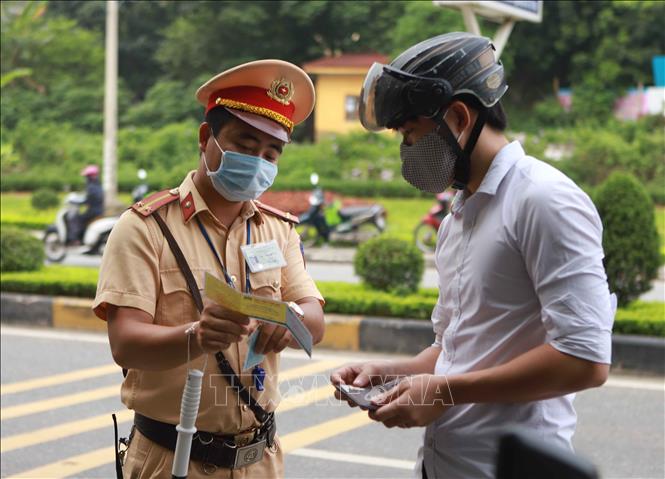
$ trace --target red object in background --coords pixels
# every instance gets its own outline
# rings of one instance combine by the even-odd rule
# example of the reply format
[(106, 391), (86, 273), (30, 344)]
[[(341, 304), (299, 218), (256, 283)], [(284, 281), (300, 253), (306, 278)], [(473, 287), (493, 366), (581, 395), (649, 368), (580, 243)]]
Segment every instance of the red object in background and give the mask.
[(425, 253), (430, 253), (434, 251), (436, 244), (438, 230), (442, 221), (449, 212), (454, 193), (446, 191), (436, 195), (437, 203), (431, 207), (427, 214), (424, 216), (414, 230), (414, 240), (418, 248)]
[(448, 213), (453, 194), (446, 191), (447, 192), (440, 193), (436, 195), (437, 203), (431, 207), (427, 214), (421, 219), (421, 223), (428, 224), (438, 231), (438, 230), (443, 219)]
[[(309, 201), (310, 191), (268, 191), (259, 198), (261, 202), (298, 216), (307, 211), (309, 207)], [(372, 205), (367, 199), (346, 197), (327, 191), (324, 193), (325, 205), (333, 204), (337, 199), (341, 200), (341, 207), (368, 205)]]

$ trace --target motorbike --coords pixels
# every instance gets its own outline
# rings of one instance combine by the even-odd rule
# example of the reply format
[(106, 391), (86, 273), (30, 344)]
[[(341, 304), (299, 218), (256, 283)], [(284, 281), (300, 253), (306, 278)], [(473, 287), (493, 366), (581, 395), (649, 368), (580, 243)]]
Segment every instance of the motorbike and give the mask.
[(80, 245), (74, 245), (67, 242), (67, 232), (70, 227), (72, 219), (76, 216), (80, 208), (85, 202), (85, 194), (72, 192), (66, 196), (62, 208), (57, 212), (54, 224), (48, 226), (45, 231), (43, 240), (47, 259), (52, 262), (60, 262), (65, 258), (68, 252), (83, 254), (102, 254), (109, 235), (119, 216), (95, 218), (87, 225)]
[(421, 220), (414, 230), (414, 240), (417, 247), (424, 253), (430, 253), (435, 250), (438, 230), (445, 216), (448, 214), (454, 193), (446, 191), (436, 195), (436, 204), (432, 206), (428, 212)]
[(379, 204), (368, 205), (350, 206), (337, 210), (337, 215), (339, 222), (333, 225), (329, 224), (325, 210), (326, 206), (323, 189), (318, 185), (319, 179), (318, 174), (314, 173), (309, 177), (314, 188), (309, 197), (310, 208), (299, 217), (300, 223), (298, 230), (303, 246), (311, 246), (320, 242), (340, 242), (357, 244), (379, 234), (386, 229), (386, 210)]

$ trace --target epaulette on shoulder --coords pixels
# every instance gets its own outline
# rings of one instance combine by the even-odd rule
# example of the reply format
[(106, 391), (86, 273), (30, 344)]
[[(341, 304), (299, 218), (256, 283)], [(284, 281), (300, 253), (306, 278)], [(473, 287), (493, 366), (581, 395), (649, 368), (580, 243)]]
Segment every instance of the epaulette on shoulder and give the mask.
[(295, 224), (299, 224), (299, 221), (298, 217), (290, 213), (286, 212), (265, 204), (259, 201), (254, 201), (255, 205), (261, 210), (267, 213), (277, 217), (287, 222)]
[(143, 216), (147, 217), (160, 208), (174, 201), (179, 200), (179, 194), (177, 189), (171, 189), (169, 190), (165, 190), (154, 193), (132, 205), (132, 209), (137, 213)]

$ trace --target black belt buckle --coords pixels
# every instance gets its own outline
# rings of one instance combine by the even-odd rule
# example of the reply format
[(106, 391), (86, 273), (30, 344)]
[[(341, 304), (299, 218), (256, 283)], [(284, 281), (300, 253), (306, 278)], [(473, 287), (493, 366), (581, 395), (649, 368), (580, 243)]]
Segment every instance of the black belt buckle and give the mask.
[(262, 460), (265, 447), (266, 449), (266, 440), (262, 440), (246, 446), (236, 448), (234, 463), (232, 467), (233, 469), (237, 469), (245, 467), (258, 462)]

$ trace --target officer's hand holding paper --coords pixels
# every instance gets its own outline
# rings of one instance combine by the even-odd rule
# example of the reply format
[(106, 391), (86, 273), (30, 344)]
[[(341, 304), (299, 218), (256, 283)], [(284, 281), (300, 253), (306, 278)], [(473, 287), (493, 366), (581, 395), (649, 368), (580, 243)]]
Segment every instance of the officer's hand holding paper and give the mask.
[(239, 342), (253, 331), (250, 319), (246, 316), (230, 310), (219, 304), (205, 297), (204, 302), (204, 308), (201, 314), (197, 336), (197, 340), (202, 350), (213, 353), (220, 350), (225, 351), (231, 344)]
[(205, 291), (206, 297), (218, 304), (232, 311), (262, 321), (286, 327), (310, 358), (313, 344), (311, 333), (290, 308), (286, 302), (239, 292), (222, 281), (206, 272), (205, 281)]

